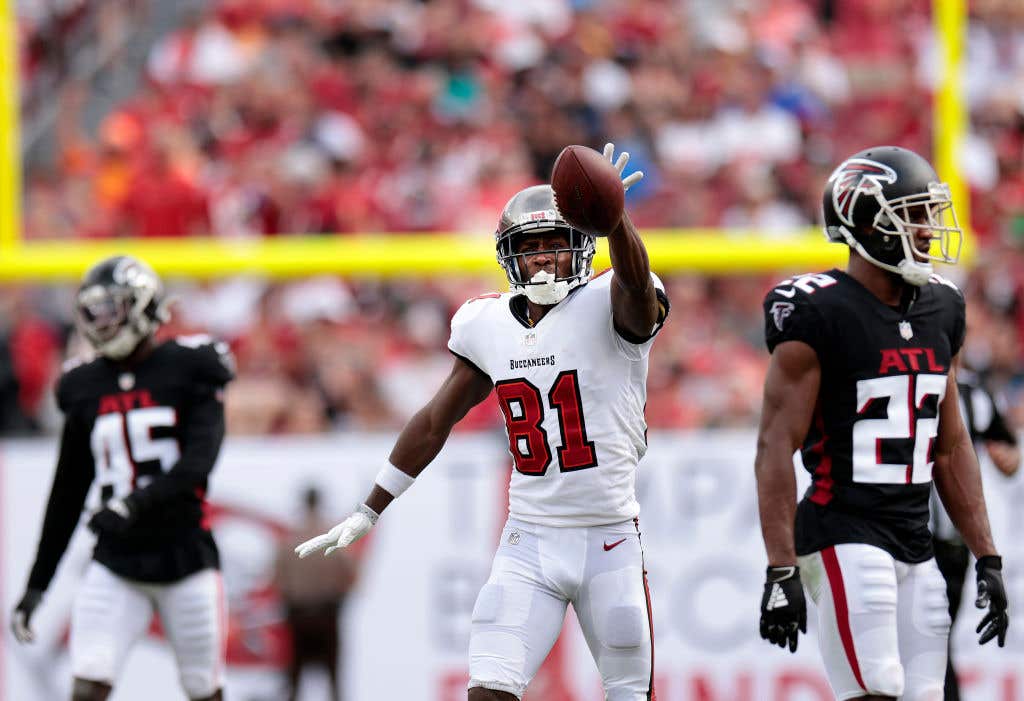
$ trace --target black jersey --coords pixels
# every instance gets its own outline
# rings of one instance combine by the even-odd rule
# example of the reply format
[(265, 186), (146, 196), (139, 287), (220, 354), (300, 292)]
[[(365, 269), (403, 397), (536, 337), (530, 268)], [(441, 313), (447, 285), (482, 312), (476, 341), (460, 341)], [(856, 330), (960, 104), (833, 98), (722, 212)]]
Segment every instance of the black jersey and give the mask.
[(66, 416), (56, 474), (46, 514), (36, 562), (29, 579), (29, 588), (46, 589), (77, 523), (90, 486), (95, 482), (103, 500), (131, 495), (139, 516), (127, 532), (121, 535), (104, 532), (99, 535), (93, 557), (114, 572), (129, 579), (152, 582), (172, 582), (201, 569), (220, 566), (218, 552), (203, 516), (206, 487), (224, 435), (223, 387), (233, 376), (233, 362), (226, 345), (201, 335), (164, 342), (130, 370), (104, 357), (66, 369), (57, 386), (57, 402)]
[(803, 465), (812, 474), (812, 484), (798, 506), (795, 529), (795, 549), (800, 556), (840, 543), (866, 543), (886, 549), (897, 560), (914, 563), (927, 560), (932, 554), (928, 525), (929, 499), (939, 405), (944, 396), (950, 367), (963, 342), (966, 327), (964, 297), (954, 285), (935, 274), (928, 285), (910, 289), (899, 309), (888, 306), (853, 278), (838, 269), (825, 273), (796, 277), (779, 284), (765, 297), (766, 341), (770, 351), (783, 342), (793, 340), (806, 343), (816, 351), (821, 366), (821, 383), (813, 418), (802, 448)]

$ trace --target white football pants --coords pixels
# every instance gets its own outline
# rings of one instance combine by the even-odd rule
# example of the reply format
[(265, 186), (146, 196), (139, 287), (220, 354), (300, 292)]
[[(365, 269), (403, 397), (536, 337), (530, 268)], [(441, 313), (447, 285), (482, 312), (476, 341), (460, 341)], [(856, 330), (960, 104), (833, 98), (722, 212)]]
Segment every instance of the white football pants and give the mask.
[(899, 562), (881, 548), (864, 544), (840, 544), (799, 558), (803, 583), (816, 605), (819, 625), (819, 645), (828, 678), (837, 699), (848, 699), (869, 694), (897, 697), (905, 701), (942, 701), (950, 620), (944, 581), (933, 559), (917, 564)]
[(510, 518), (502, 533), (489, 579), (479, 593), (473, 612), (470, 646), (470, 686), (509, 692), (520, 699), (559, 636), (568, 603), (572, 604), (591, 652), (596, 661), (608, 701), (649, 701), (652, 691), (653, 645), (648, 592), (638, 528), (634, 520), (602, 526), (580, 527), (553, 527), (536, 525)]
[(172, 583), (156, 584), (131, 581), (118, 576), (97, 561), (91, 561), (73, 605), (70, 641), (72, 673), (77, 678), (114, 684), (133, 645), (149, 628), (154, 611), (159, 614), (162, 625), (176, 658), (180, 680), (187, 696), (192, 699), (208, 697), (222, 686), (226, 637), (226, 609), (220, 572), (208, 568)]

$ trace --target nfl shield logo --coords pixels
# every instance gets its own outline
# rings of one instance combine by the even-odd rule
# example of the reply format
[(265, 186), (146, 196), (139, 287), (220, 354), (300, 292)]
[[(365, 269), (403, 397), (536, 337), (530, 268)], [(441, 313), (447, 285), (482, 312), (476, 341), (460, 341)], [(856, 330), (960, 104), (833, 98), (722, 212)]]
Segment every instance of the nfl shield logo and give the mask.
[(134, 387), (135, 381), (134, 375), (130, 373), (121, 373), (118, 378), (118, 386), (124, 391), (129, 391)]
[(913, 335), (913, 331), (911, 325), (908, 321), (901, 321), (898, 326), (901, 337), (906, 340), (910, 340)]
[(535, 346), (537, 342), (537, 335), (535, 332), (531, 332), (525, 335), (523, 342), (525, 346), (530, 347)]

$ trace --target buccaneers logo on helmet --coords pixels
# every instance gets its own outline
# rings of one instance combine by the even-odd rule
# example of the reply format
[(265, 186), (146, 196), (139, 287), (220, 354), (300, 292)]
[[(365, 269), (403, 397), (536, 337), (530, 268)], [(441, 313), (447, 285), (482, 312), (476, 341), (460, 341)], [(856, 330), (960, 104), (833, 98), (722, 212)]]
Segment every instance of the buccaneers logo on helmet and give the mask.
[(872, 196), (882, 193), (882, 183), (894, 183), (897, 179), (897, 173), (891, 168), (878, 162), (861, 158), (851, 158), (840, 165), (829, 178), (830, 182), (834, 181), (832, 192), (834, 210), (842, 222), (848, 226), (854, 226), (853, 212), (861, 194)]

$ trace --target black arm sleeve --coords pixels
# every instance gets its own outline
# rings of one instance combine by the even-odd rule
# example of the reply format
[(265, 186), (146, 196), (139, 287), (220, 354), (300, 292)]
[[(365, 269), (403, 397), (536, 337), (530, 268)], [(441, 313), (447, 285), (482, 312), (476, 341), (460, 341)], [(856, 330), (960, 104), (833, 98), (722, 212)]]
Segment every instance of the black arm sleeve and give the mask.
[(28, 580), (28, 588), (44, 592), (51, 581), (60, 560), (78, 523), (89, 488), (94, 478), (95, 469), (87, 431), (80, 421), (69, 415), (64, 425), (57, 466), (45, 515), (36, 558)]
[(184, 442), (182, 455), (179, 460), (167, 473), (157, 477), (145, 487), (135, 490), (131, 497), (137, 507), (143, 511), (181, 495), (191, 492), (205, 483), (212, 470), (225, 434), (225, 419), (223, 403), (220, 398), (220, 387), (204, 386), (197, 394), (183, 429)]
[(645, 338), (636, 336), (619, 328), (613, 318), (613, 327), (618, 335), (626, 341), (635, 345), (640, 345), (647, 342), (656, 335), (660, 331), (664, 324), (671, 308), (669, 300), (666, 293), (663, 289), (656, 287), (655, 291), (659, 307), (656, 322), (649, 336)]
[(986, 440), (994, 441), (1016, 446), (1018, 442), (1015, 434), (1010, 428), (1006, 419), (1000, 410), (999, 405), (995, 398), (987, 390), (983, 390), (988, 394), (988, 398), (992, 405), (992, 418), (990, 423), (986, 430), (979, 435)]

